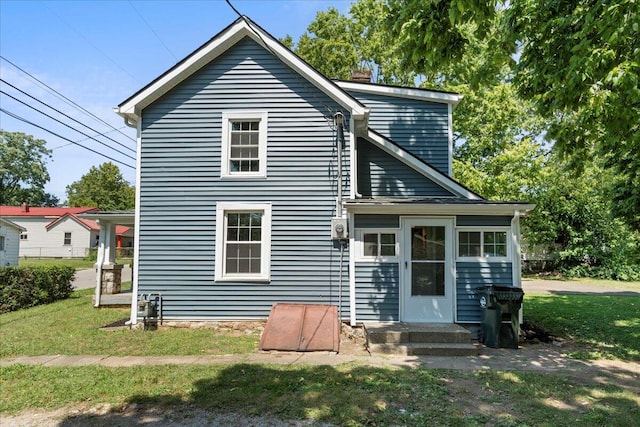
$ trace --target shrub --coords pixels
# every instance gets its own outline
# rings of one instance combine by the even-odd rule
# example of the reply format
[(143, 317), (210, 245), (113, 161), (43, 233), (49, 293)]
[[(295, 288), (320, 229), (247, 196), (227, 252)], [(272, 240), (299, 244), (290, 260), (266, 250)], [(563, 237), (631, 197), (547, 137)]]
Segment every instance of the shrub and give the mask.
[(76, 270), (69, 266), (42, 266), (40, 267), (10, 267), (0, 268), (0, 313), (4, 313), (68, 298), (73, 290), (72, 281)]

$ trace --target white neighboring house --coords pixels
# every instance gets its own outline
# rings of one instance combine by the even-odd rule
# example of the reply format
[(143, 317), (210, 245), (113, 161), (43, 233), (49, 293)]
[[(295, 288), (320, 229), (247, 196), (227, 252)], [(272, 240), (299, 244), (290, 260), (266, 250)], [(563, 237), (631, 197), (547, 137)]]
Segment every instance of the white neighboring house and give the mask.
[(18, 265), (20, 237), (21, 233), (26, 231), (25, 228), (5, 218), (0, 217), (0, 267)]
[(98, 211), (98, 208), (90, 207), (69, 208), (53, 207), (32, 207), (23, 203), (21, 206), (0, 206), (0, 217), (10, 221), (25, 229), (20, 235), (19, 257), (41, 257), (46, 258), (53, 257), (60, 258), (85, 257), (90, 248), (96, 247), (99, 233), (99, 227), (95, 221), (78, 218), (76, 214)]

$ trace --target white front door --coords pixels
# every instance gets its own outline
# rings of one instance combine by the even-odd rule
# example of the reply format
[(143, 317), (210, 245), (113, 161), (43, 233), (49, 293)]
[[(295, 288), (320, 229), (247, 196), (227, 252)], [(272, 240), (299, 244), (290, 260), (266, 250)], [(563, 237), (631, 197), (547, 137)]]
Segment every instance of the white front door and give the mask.
[(451, 219), (405, 218), (403, 226), (404, 236), (402, 269), (403, 273), (401, 316), (401, 320), (407, 322), (430, 322), (453, 323), (454, 318), (453, 263), (453, 224)]

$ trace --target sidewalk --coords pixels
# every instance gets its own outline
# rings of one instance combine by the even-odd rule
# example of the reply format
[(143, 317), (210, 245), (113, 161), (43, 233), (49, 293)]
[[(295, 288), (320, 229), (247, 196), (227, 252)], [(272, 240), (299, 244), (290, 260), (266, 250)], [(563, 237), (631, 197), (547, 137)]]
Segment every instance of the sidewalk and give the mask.
[(248, 354), (209, 356), (106, 356), (84, 355), (69, 356), (61, 355), (27, 356), (0, 359), (0, 366), (21, 365), (56, 366), (90, 366), (123, 367), (161, 365), (264, 364), (289, 365), (325, 365), (334, 366), (353, 362), (371, 366), (416, 367), (420, 366), (433, 369), (521, 371), (534, 371), (572, 373), (604, 370), (617, 372), (621, 375), (629, 376), (640, 381), (640, 363), (604, 360), (586, 362), (568, 358), (558, 349), (551, 346), (542, 345), (525, 347), (518, 350), (482, 348), (480, 355), (467, 357), (403, 356), (382, 356), (376, 355), (368, 356), (315, 352), (300, 353), (292, 352), (264, 352)]

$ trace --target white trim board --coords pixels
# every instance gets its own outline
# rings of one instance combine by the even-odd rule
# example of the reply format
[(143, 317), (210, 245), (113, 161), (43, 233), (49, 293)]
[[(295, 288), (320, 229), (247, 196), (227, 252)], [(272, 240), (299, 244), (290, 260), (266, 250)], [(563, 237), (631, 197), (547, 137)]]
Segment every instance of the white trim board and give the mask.
[(114, 111), (126, 120), (137, 121), (143, 109), (158, 99), (207, 64), (225, 52), (242, 39), (248, 37), (274, 54), (282, 61), (339, 104), (348, 109), (353, 117), (357, 120), (368, 121), (369, 109), (330, 80), (325, 77), (262, 29), (246, 17), (242, 17), (229, 26), (164, 74), (119, 105)]

